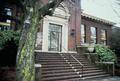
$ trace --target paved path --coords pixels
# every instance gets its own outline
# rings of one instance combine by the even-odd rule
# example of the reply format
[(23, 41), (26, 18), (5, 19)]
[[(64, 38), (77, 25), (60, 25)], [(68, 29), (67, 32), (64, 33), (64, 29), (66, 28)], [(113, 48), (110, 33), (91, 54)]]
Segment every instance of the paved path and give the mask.
[(102, 78), (98, 78), (86, 80), (70, 80), (73, 81), (120, 81), (120, 77), (116, 76), (112, 77), (108, 77)]
[(109, 77), (103, 78), (99, 78), (87, 80), (78, 80), (81, 81), (120, 81), (120, 77), (114, 76), (116, 77)]

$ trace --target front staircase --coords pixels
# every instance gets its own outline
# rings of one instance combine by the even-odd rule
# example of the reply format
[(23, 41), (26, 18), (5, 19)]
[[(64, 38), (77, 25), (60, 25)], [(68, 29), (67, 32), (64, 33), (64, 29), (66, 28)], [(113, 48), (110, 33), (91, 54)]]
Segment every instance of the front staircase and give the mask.
[(104, 72), (95, 66), (89, 63), (89, 61), (83, 56), (85, 55), (81, 55), (76, 53), (53, 53), (39, 52), (35, 52), (35, 60), (36, 64), (41, 64), (42, 66), (41, 81), (75, 81), (81, 79), (97, 78), (98, 77), (106, 77), (110, 75), (105, 72)]

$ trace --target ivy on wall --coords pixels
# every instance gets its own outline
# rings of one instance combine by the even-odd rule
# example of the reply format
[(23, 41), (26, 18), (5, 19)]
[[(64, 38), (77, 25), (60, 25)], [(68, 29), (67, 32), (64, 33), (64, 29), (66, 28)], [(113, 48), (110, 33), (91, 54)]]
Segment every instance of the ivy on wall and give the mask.
[(108, 47), (103, 45), (98, 44), (94, 46), (96, 47), (95, 48), (97, 55), (98, 53), (99, 59), (99, 61), (102, 62), (115, 62), (116, 61), (116, 57), (114, 52)]

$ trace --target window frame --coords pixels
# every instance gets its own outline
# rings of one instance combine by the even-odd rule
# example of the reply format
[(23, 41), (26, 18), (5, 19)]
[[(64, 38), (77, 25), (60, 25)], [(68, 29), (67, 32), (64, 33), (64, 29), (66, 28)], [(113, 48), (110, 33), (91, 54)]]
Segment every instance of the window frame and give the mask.
[[(85, 24), (81, 24), (81, 29), (80, 27), (81, 33), (81, 39), (80, 40), (81, 44), (87, 43), (86, 42), (86, 25)], [(82, 34), (83, 29), (84, 31)], [(84, 42), (82, 40), (83, 38)], [(82, 29), (82, 27), (83, 27), (83, 28)]]
[[(62, 49), (62, 25), (51, 23), (49, 23), (49, 34), (48, 39), (49, 37), (48, 41), (49, 39), (49, 43), (48, 50), (51, 51), (61, 51)], [(53, 32), (57, 34), (55, 35), (58, 35), (59, 39), (58, 37), (57, 41), (58, 39), (57, 44), (55, 49), (53, 45), (52, 47), (52, 43), (53, 43), (51, 38), (53, 38), (51, 36), (53, 35), (51, 35)], [(61, 30), (56, 30), (55, 28), (59, 28)], [(51, 31), (52, 26), (53, 28)]]
[[(93, 44), (97, 44), (97, 27), (91, 26), (90, 29), (90, 43)], [(96, 29), (92, 32), (92, 28)], [(94, 42), (92, 42), (92, 39), (96, 41)], [(95, 32), (94, 33), (94, 31), (95, 31)], [(93, 35), (92, 36), (92, 34), (93, 34)]]
[[(101, 44), (106, 45), (107, 45), (107, 30), (105, 29), (101, 29), (100, 33), (101, 32), (100, 34)], [(102, 31), (104, 31), (104, 36), (102, 33)], [(106, 37), (104, 38), (102, 38), (102, 36)]]

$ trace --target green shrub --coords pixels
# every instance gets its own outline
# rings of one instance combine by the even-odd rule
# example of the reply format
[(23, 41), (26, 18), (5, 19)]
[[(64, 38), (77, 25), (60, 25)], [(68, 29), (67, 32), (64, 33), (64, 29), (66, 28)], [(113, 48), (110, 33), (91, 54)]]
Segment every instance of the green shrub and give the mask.
[(116, 57), (114, 52), (110, 49), (109, 48), (109, 47), (102, 45), (97, 44), (96, 46), (95, 44), (95, 48), (96, 52), (97, 53), (99, 57), (99, 61), (102, 62), (115, 62), (116, 61)]
[(20, 31), (16, 31), (9, 30), (5, 31), (0, 31), (0, 49), (3, 49), (5, 44), (6, 44), (7, 41), (15, 40), (14, 41), (17, 46), (18, 44), (20, 35)]

